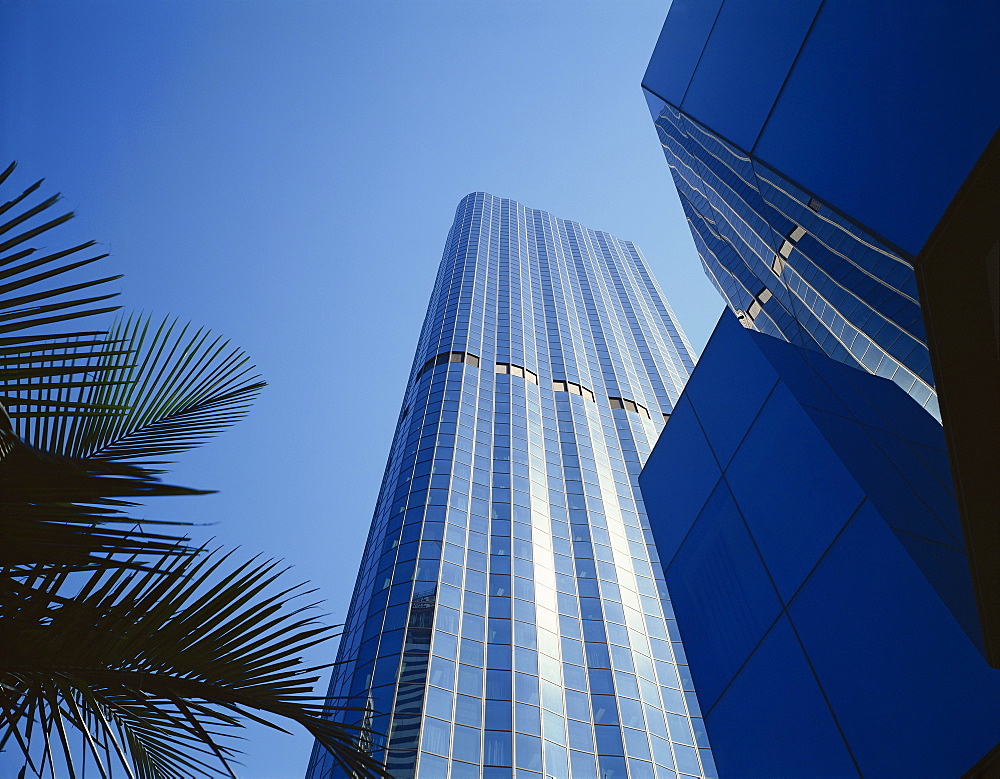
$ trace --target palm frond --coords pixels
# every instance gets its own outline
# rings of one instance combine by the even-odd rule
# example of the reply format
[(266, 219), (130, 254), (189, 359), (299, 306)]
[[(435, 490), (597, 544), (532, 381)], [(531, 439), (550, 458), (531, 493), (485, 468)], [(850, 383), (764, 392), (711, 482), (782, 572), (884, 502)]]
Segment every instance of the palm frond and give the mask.
[[(154, 463), (203, 443), (244, 416), (251, 402), (264, 385), (244, 352), (206, 330), (192, 328), (169, 318), (154, 324), (148, 316), (132, 315), (116, 322), (107, 335), (103, 352), (82, 362), (96, 374), (90, 385), (76, 394), (71, 387), (56, 387), (53, 383), (10, 412), (20, 435), (33, 446), (74, 458)], [(64, 364), (52, 370), (66, 372), (77, 366)], [(49, 354), (35, 365), (35, 371), (51, 366), (42, 364)], [(36, 413), (45, 407), (49, 413)]]
[[(97, 295), (83, 295), (79, 293), (99, 287), (105, 289), (107, 284), (118, 279), (119, 275), (96, 278), (81, 278), (69, 284), (51, 284), (80, 269), (107, 257), (106, 253), (80, 257), (96, 244), (91, 241), (42, 256), (36, 256), (37, 248), (25, 244), (70, 220), (75, 214), (68, 212), (49, 218), (49, 210), (59, 202), (61, 195), (55, 194), (32, 205), (31, 198), (40, 188), (42, 181), (38, 181), (0, 207), (0, 216), (14, 211), (0, 226), (0, 334), (12, 333), (115, 310), (114, 306), (92, 307), (114, 296), (117, 292), (103, 292)], [(5, 183), (17, 165), (13, 162), (0, 176), (0, 186)], [(47, 336), (56, 341), (64, 338), (65, 334), (50, 331)], [(19, 335), (7, 338), (9, 347), (19, 341)], [(54, 316), (43, 316), (57, 311), (62, 312)], [(10, 293), (26, 291), (14, 297)]]
[[(109, 302), (118, 292), (109, 287), (120, 275), (91, 275), (91, 266), (109, 255), (93, 251), (93, 240), (48, 254), (29, 244), (74, 217), (71, 211), (50, 218), (51, 210), (60, 200), (59, 194), (36, 200), (43, 181), (38, 181), (0, 206), (0, 271), (0, 402), (14, 417), (56, 414), (70, 409), (79, 415), (87, 410), (80, 394), (91, 391), (83, 386), (82, 378), (100, 382), (98, 356), (110, 350), (101, 330), (88, 329), (67, 331), (66, 324), (103, 315), (118, 309)], [(17, 164), (12, 162), (0, 175), (0, 189), (6, 184)], [(15, 409), (34, 398), (41, 402), (21, 413)]]
[[(60, 565), (73, 568), (133, 566), (128, 557), (139, 554), (153, 555), (190, 553), (175, 534), (154, 533), (138, 526), (128, 511), (151, 497), (204, 494), (204, 491), (163, 484), (157, 475), (139, 466), (105, 461), (78, 460), (44, 452), (21, 442), (14, 433), (9, 420), (0, 412), (0, 538), (0, 567), (5, 575), (16, 575), (40, 566)], [(146, 525), (181, 526), (183, 522), (147, 522)]]
[[(163, 526), (185, 523), (137, 523), (129, 514), (149, 497), (200, 492), (163, 483), (152, 465), (202, 442), (242, 417), (262, 385), (244, 353), (206, 331), (135, 315), (117, 322), (109, 333), (90, 321), (116, 310), (110, 286), (119, 276), (91, 273), (104, 257), (90, 241), (56, 252), (30, 245), (74, 216), (53, 210), (60, 196), (42, 197), (39, 181), (0, 205), (0, 539), (0, 749), (19, 749), (26, 761), (18, 777), (83, 773), (91, 766), (103, 777), (123, 770), (132, 778), (230, 775), (236, 754), (232, 739), (246, 719), (280, 729), (276, 717), (305, 726), (353, 776), (386, 776), (384, 769), (361, 748), (372, 736), (363, 726), (338, 723), (335, 715), (365, 721), (368, 710), (333, 706), (312, 693), (319, 669), (304, 667), (300, 654), (331, 632), (291, 600), (307, 595), (301, 587), (281, 588), (276, 563), (255, 561), (232, 567), (227, 555), (201, 554)], [(0, 192), (10, 179), (14, 164), (0, 173)]]
[(216, 552), (193, 558), (160, 558), (146, 572), (104, 571), (92, 573), (66, 597), (74, 578), (52, 572), (42, 573), (0, 589), (0, 719), (7, 727), (7, 748), (21, 747), (36, 765), (43, 759), (69, 760), (64, 731), (82, 732), (92, 766), (102, 754), (95, 744), (121, 744), (116, 761), (128, 760), (136, 776), (162, 777), (232, 775), (232, 762), (239, 752), (231, 741), (242, 721), (250, 719), (283, 731), (274, 718), (289, 720), (309, 730), (347, 770), (362, 776), (387, 776), (379, 764), (356, 747), (368, 734), (363, 727), (336, 723), (329, 718), (339, 710), (312, 693), (320, 668), (305, 667), (300, 656), (305, 649), (330, 637), (333, 630), (310, 615), (316, 604), (300, 601), (309, 594), (302, 586), (281, 586), (285, 574), (274, 561), (253, 560), (233, 567), (228, 556)]

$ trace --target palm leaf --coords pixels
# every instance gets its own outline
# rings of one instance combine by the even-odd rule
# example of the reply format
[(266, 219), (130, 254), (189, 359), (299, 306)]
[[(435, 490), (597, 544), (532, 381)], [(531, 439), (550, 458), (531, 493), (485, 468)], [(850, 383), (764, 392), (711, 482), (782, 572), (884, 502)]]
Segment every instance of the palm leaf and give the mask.
[(128, 511), (151, 497), (201, 494), (205, 492), (162, 483), (155, 475), (140, 467), (97, 461), (75, 460), (46, 454), (15, 440), (0, 466), (0, 566), (8, 568), (7, 575), (15, 575), (40, 566), (60, 565), (74, 568), (134, 566), (128, 557), (139, 554), (184, 554), (190, 551), (180, 544), (176, 532), (150, 532), (149, 526), (170, 525), (173, 529), (188, 522), (145, 522), (139, 527)]
[[(194, 447), (244, 416), (262, 385), (244, 353), (204, 330), (195, 331), (167, 319), (153, 327), (148, 317), (134, 316), (114, 324), (97, 353), (77, 354), (73, 343), (61, 350), (48, 343), (15, 369), (0, 363), (0, 378), (27, 370), (32, 376), (7, 383), (21, 393), (10, 402), (9, 419), (0, 418), (0, 530), (7, 541), (0, 551), (0, 564), (15, 565), (60, 564), (81, 567), (121, 566), (123, 557), (138, 553), (178, 554), (177, 537), (135, 528), (128, 511), (153, 496), (205, 493), (162, 483), (154, 472), (142, 464)], [(112, 522), (128, 526), (110, 528), (97, 525)], [(58, 373), (63, 379), (56, 383), (46, 371)]]
[[(304, 725), (352, 775), (385, 775), (384, 769), (357, 746), (371, 739), (365, 728), (330, 721), (339, 709), (311, 693), (319, 669), (302, 667), (301, 652), (331, 632), (289, 601), (305, 594), (299, 586), (275, 591), (279, 574), (274, 563), (249, 562), (225, 573), (226, 556), (200, 555), (177, 536), (152, 532), (128, 517), (131, 510), (151, 496), (196, 493), (162, 483), (150, 465), (201, 443), (241, 417), (262, 385), (243, 352), (204, 331), (136, 316), (117, 322), (112, 332), (67, 324), (112, 312), (110, 284), (119, 276), (90, 276), (94, 264), (107, 256), (92, 252), (93, 241), (45, 254), (29, 244), (72, 218), (72, 213), (52, 215), (59, 195), (41, 199), (39, 181), (0, 206), (0, 538), (0, 748), (20, 749), (26, 761), (18, 776), (85, 772), (90, 765), (104, 777), (123, 769), (132, 778), (229, 774), (236, 751), (230, 740), (245, 719), (278, 727), (275, 716)], [(0, 173), (0, 189), (12, 175), (13, 164)]]
[[(139, 554), (185, 554), (190, 552), (174, 534), (152, 533), (137, 526), (127, 511), (151, 497), (201, 494), (205, 492), (161, 483), (157, 475), (142, 467), (108, 461), (87, 461), (50, 454), (25, 444), (16, 436), (9, 418), (0, 405), (0, 538), (0, 571), (7, 576), (18, 575), (41, 566), (59, 565), (73, 569), (100, 567), (135, 566), (127, 558)], [(184, 522), (145, 523), (178, 526)]]
[[(10, 411), (21, 436), (34, 446), (70, 457), (101, 460), (154, 462), (199, 445), (244, 416), (251, 402), (264, 385), (244, 352), (204, 329), (195, 330), (168, 318), (155, 324), (147, 316), (133, 315), (116, 322), (108, 334), (103, 353), (87, 363), (96, 369), (98, 378), (81, 394), (74, 395), (72, 389), (50, 387), (33, 395), (29, 403)], [(58, 414), (31, 415), (47, 404), (61, 409)], [(68, 405), (71, 401), (82, 403), (79, 411)]]
[[(332, 630), (310, 615), (316, 604), (298, 602), (309, 594), (302, 586), (282, 587), (283, 573), (274, 562), (254, 561), (231, 567), (228, 555), (213, 553), (194, 558), (161, 558), (144, 572), (104, 571), (89, 574), (82, 587), (64, 573), (49, 572), (9, 582), (0, 591), (0, 721), (6, 726), (0, 747), (20, 749), (36, 770), (45, 761), (67, 765), (71, 759), (96, 767), (98, 760), (129, 764), (132, 775), (150, 777), (230, 775), (238, 751), (231, 741), (242, 721), (250, 719), (284, 731), (274, 718), (286, 719), (308, 729), (345, 769), (361, 776), (387, 776), (378, 762), (357, 749), (358, 741), (371, 735), (363, 728), (330, 721), (338, 709), (312, 693), (320, 669), (303, 666), (301, 652), (331, 635)], [(86, 754), (68, 746), (82, 736)], [(99, 744), (119, 745), (105, 750)]]
[[(108, 302), (118, 293), (107, 286), (118, 279), (120, 275), (91, 276), (92, 265), (108, 256), (104, 253), (92, 253), (93, 240), (47, 254), (28, 244), (74, 217), (71, 211), (52, 217), (50, 210), (61, 200), (58, 194), (39, 200), (40, 180), (0, 205), (0, 281), (0, 403), (11, 411), (12, 417), (50, 415), (70, 410), (79, 415), (87, 411), (81, 395), (89, 391), (80, 380), (85, 377), (91, 382), (102, 380), (97, 358), (110, 350), (102, 331), (94, 329), (67, 331), (65, 324), (118, 310)], [(17, 164), (12, 162), (0, 175), (0, 190), (6, 185)], [(26, 404), (30, 407), (22, 411), (15, 409)], [(32, 407), (31, 399), (40, 401)]]
[[(31, 199), (41, 187), (41, 180), (24, 189), (22, 193), (0, 206), (0, 216), (7, 216), (7, 220), (0, 224), (0, 334), (7, 336), (3, 345), (8, 348), (37, 339), (39, 334), (22, 332), (113, 311), (115, 306), (99, 305), (118, 293), (106, 290), (109, 283), (119, 279), (119, 275), (97, 278), (81, 277), (75, 272), (107, 257), (107, 253), (85, 256), (95, 243), (91, 241), (52, 253), (36, 256), (38, 250), (27, 243), (70, 220), (74, 215), (71, 211), (49, 218), (49, 210), (61, 200), (58, 193), (32, 205)], [(0, 187), (6, 182), (16, 167), (12, 162), (0, 175)], [(49, 330), (44, 336), (55, 342), (65, 339), (67, 334)], [(103, 289), (97, 295), (89, 293), (98, 288)], [(68, 273), (71, 283), (63, 282)]]

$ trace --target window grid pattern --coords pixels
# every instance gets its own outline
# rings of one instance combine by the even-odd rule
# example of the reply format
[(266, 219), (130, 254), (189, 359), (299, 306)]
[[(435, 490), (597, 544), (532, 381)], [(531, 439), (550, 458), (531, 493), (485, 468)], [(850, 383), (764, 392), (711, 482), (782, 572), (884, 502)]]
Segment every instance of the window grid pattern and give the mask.
[[(346, 721), (367, 724), (378, 734), (364, 744), (397, 778), (513, 777), (537, 779), (714, 776), (714, 766), (637, 485), (638, 475), (694, 364), (689, 345), (635, 246), (483, 192), (463, 199), (448, 239), (421, 335), (330, 687), (330, 696), (373, 711)], [(320, 779), (341, 775), (318, 748), (310, 761), (309, 777)], [(611, 398), (632, 398), (633, 409), (611, 404)], [(477, 355), (478, 366), (450, 354)]]
[(820, 350), (838, 361), (896, 382), (932, 414), (939, 415), (912, 263), (784, 178), (666, 103), (653, 119), (705, 271), (745, 327), (776, 336), (797, 345)]

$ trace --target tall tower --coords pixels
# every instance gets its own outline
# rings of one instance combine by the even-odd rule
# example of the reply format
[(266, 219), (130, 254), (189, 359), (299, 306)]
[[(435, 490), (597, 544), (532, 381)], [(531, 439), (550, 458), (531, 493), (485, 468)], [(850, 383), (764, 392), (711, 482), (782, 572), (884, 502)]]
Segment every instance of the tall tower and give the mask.
[[(635, 777), (714, 776), (714, 767), (637, 486), (638, 475), (693, 366), (691, 348), (637, 248), (631, 243), (489, 194), (474, 193), (461, 200), (449, 235), (419, 341), (332, 680), (330, 696), (372, 710), (367, 723), (379, 734), (368, 746), (396, 777), (471, 779), (481, 777)], [(309, 779), (340, 775), (318, 748), (309, 763)]]

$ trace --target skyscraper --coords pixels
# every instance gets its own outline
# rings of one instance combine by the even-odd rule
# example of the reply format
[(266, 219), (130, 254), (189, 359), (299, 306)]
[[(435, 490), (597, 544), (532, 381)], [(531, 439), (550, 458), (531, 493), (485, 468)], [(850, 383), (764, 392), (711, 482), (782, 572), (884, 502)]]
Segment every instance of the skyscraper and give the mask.
[[(945, 211), (997, 132), (1000, 110), (992, 98), (1000, 78), (992, 40), (1000, 18), (994, 5), (911, 3), (903, 10), (894, 2), (853, 3), (846, 0), (752, 3), (741, 0), (681, 0), (673, 4), (643, 80), (644, 92), (706, 271), (745, 326), (823, 351), (837, 360), (893, 380), (934, 413), (937, 405), (915, 269)], [(985, 248), (973, 251), (967, 269), (987, 308)], [(994, 228), (982, 224), (987, 247), (997, 241)], [(952, 246), (951, 269), (967, 261)], [(979, 305), (978, 297), (967, 292), (966, 305)]]
[(1000, 4), (981, 2), (952, 3), (832, 0), (804, 0), (795, 3), (736, 0), (674, 0), (641, 84), (705, 269), (744, 326), (823, 353), (840, 362), (893, 381), (942, 422), (989, 662), (1000, 668), (1000, 486), (996, 448), (1000, 430), (1000, 224), (996, 199), (1000, 186), (1000, 61), (995, 50)]
[[(690, 346), (635, 245), (489, 194), (474, 193), (461, 200), (449, 235), (417, 348), (330, 688), (331, 696), (372, 710), (356, 714), (378, 734), (367, 746), (396, 777), (603, 777), (714, 776), (714, 767), (637, 486), (638, 473), (694, 366)], [(310, 779), (339, 775), (318, 748), (310, 761)]]

